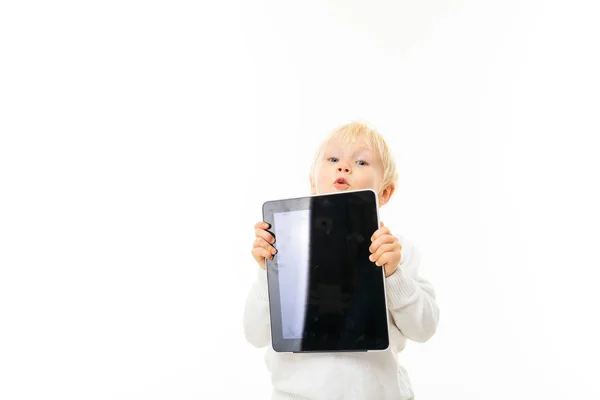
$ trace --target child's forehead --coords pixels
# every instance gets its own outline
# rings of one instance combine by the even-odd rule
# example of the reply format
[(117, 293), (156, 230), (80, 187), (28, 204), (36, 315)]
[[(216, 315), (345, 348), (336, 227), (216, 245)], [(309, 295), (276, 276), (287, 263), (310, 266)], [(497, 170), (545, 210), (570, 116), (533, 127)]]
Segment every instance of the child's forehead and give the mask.
[(370, 142), (364, 137), (334, 137), (325, 143), (324, 148), (330, 151), (342, 151), (346, 150), (355, 151), (372, 151), (373, 148)]

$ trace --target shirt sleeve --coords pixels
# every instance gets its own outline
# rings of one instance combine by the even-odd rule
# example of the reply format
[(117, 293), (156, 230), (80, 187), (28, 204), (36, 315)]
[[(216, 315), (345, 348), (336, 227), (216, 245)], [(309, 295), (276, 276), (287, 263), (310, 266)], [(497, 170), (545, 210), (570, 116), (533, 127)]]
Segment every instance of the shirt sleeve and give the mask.
[(388, 308), (395, 325), (405, 338), (418, 342), (425, 342), (433, 336), (437, 329), (439, 318), (439, 311), (433, 286), (427, 281), (418, 276), (420, 257), (418, 250), (408, 241), (401, 239), (402, 249), (402, 256), (401, 261), (396, 271), (386, 279), (386, 288)]
[(247, 296), (244, 312), (243, 321), (244, 332), (246, 340), (254, 346), (258, 348), (264, 347), (269, 344), (271, 339), (270, 320), (268, 292), (267, 279), (267, 274), (264, 269), (258, 268), (257, 279), (253, 284)]

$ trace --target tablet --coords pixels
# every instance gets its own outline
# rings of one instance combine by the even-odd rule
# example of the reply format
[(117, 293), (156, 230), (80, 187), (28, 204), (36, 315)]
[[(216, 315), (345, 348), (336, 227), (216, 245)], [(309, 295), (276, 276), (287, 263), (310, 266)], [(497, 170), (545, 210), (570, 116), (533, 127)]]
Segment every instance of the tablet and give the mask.
[(383, 267), (377, 266), (369, 260), (371, 237), (379, 226), (377, 194), (372, 190), (356, 190), (320, 195), (271, 201), (263, 203), (263, 219), (270, 225), (269, 232), (274, 236), (277, 253), (273, 259), (266, 262), (270, 311), (272, 346), (276, 352), (312, 352), (381, 351), (389, 347), (388, 318)]

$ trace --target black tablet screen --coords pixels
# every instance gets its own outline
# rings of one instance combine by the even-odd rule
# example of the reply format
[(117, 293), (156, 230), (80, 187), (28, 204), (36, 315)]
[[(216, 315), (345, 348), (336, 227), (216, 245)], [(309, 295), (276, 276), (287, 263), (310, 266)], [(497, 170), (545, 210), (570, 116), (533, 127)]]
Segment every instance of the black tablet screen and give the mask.
[(387, 314), (382, 270), (369, 260), (371, 237), (377, 228), (378, 220), (374, 193), (370, 191), (360, 191), (275, 202), (265, 214), (276, 239), (277, 256), (267, 264), (269, 283), (273, 345), (280, 351), (355, 351), (388, 348)]

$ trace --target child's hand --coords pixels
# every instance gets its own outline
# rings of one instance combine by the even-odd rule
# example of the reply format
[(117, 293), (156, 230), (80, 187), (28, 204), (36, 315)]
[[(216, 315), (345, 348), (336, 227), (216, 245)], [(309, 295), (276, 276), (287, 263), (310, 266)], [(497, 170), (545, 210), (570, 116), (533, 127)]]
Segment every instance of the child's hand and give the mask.
[(254, 225), (255, 230), (255, 234), (256, 238), (253, 243), (253, 247), (251, 253), (254, 259), (256, 260), (260, 267), (266, 270), (266, 258), (273, 259), (273, 255), (276, 254), (276, 250), (271, 244), (275, 242), (274, 237), (265, 229), (269, 229), (269, 224), (265, 222), (260, 222)]
[(390, 228), (384, 227), (383, 222), (380, 222), (380, 228), (375, 232), (371, 238), (372, 244), (369, 249), (372, 254), (369, 258), (371, 262), (375, 262), (378, 267), (383, 265), (386, 278), (393, 274), (396, 270), (400, 262), (401, 258), (402, 247), (398, 239), (390, 233)]

